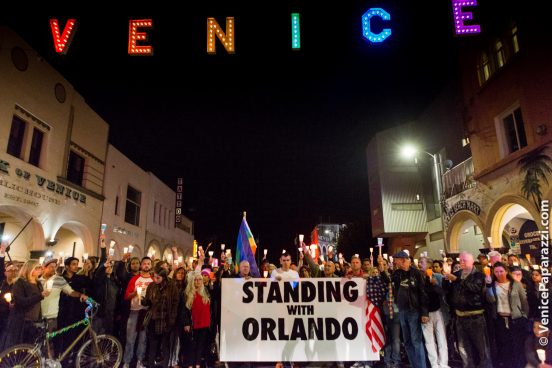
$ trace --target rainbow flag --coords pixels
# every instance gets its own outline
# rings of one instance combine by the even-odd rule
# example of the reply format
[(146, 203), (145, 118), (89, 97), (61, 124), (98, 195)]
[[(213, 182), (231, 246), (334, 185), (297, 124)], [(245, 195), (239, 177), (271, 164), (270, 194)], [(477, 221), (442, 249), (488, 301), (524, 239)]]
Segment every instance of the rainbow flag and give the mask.
[(251, 276), (256, 277), (260, 277), (260, 273), (257, 265), (255, 259), (255, 254), (257, 247), (254, 238), (248, 225), (245, 216), (244, 216), (240, 227), (237, 239), (236, 258), (236, 270), (242, 260), (247, 260), (250, 265), (250, 272)]

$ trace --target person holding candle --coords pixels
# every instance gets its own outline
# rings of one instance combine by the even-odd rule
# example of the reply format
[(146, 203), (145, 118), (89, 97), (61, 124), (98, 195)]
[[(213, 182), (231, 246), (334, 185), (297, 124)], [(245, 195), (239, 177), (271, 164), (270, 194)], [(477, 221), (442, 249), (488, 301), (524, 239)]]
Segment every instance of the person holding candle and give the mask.
[(0, 245), (0, 348), (3, 344), (3, 342), (6, 331), (6, 327), (10, 311), (10, 302), (6, 298), (7, 295), (12, 293), (12, 287), (16, 279), (18, 268), (13, 264), (9, 264), (5, 267), (5, 260), (7, 243), (3, 241)]
[(105, 261), (102, 262), (94, 274), (93, 291), (94, 298), (99, 304), (99, 308), (93, 321), (94, 330), (98, 333), (104, 333), (113, 335), (118, 298), (122, 283), (119, 279), (114, 271), (114, 265), (109, 256)]
[[(151, 319), (146, 327), (149, 344), (149, 368), (158, 365), (165, 368), (169, 367), (169, 356), (168, 351), (161, 355), (160, 349), (165, 349), (169, 348), (170, 334), (176, 323), (179, 296), (178, 289), (175, 284), (168, 279), (168, 271), (160, 265), (156, 265), (153, 276), (153, 282), (148, 285), (144, 296), (141, 301), (141, 305), (149, 308), (149, 313), (151, 313)], [(160, 362), (155, 362), (157, 357), (161, 358)]]
[(524, 347), (524, 343), (528, 335), (529, 321), (527, 317), (529, 312), (529, 307), (524, 289), (520, 282), (515, 280), (508, 272), (507, 267), (501, 263), (496, 263), (493, 270), (494, 280), (491, 287), (487, 288), (487, 300), (493, 307), (493, 314), (494, 332), (498, 350), (496, 366), (501, 367), (521, 368), (525, 366)]
[[(82, 303), (89, 298), (86, 295), (76, 291), (72, 288), (64, 278), (56, 274), (57, 265), (58, 259), (52, 258), (45, 261), (43, 265), (43, 272), (39, 280), (43, 288), (49, 292), (49, 295), (41, 301), (41, 310), (42, 318), (46, 320), (47, 328), (50, 333), (58, 329), (58, 318), (60, 307), (60, 298), (62, 293), (74, 298), (79, 298)], [(59, 339), (54, 339), (54, 351), (60, 351), (61, 347)]]
[(150, 273), (152, 264), (152, 260), (148, 256), (141, 259), (140, 268), (140, 272), (130, 280), (125, 292), (125, 300), (130, 301), (130, 312), (127, 323), (126, 334), (126, 341), (123, 362), (123, 368), (128, 368), (134, 357), (135, 343), (138, 335), (138, 345), (136, 352), (138, 361), (136, 367), (139, 368), (144, 368), (143, 362), (145, 358), (146, 348), (146, 332), (143, 327), (143, 321), (148, 307), (142, 305), (141, 301), (148, 286), (153, 280)]
[[(458, 347), (464, 367), (473, 367), (492, 368), (489, 343), (484, 312), (486, 302), (485, 297), (485, 276), (474, 267), (474, 262), (473, 255), (467, 252), (460, 253), (460, 270), (453, 273), (445, 273), (445, 281), (443, 285), (450, 298), (456, 317), (456, 328), (458, 343)], [(475, 364), (477, 360), (480, 364)]]
[(448, 349), (443, 310), (443, 303), (444, 291), (442, 287), (442, 282), (443, 276), (438, 273), (434, 273), (430, 265), (433, 263), (432, 260), (426, 257), (420, 257), (419, 262), (420, 269), (425, 275), (426, 292), (428, 297), (428, 305), (429, 319), (428, 323), (422, 324), (422, 328), (428, 359), (432, 368), (448, 368)]
[(37, 335), (35, 324), (40, 321), (41, 315), (41, 301), (51, 293), (44, 289), (38, 279), (42, 275), (43, 269), (37, 259), (30, 259), (21, 268), (17, 279), (13, 285), (12, 290), (12, 300), (13, 306), (10, 312), (7, 324), (4, 346), (2, 350), (15, 345), (25, 343), (33, 343)]

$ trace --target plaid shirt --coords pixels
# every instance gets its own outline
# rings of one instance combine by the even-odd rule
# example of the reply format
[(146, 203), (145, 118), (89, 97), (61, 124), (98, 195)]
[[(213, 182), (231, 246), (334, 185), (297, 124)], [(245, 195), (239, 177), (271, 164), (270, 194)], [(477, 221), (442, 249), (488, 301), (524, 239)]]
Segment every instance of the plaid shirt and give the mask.
[(172, 280), (167, 280), (159, 284), (151, 283), (147, 289), (145, 299), (142, 303), (151, 307), (151, 322), (155, 324), (155, 334), (163, 334), (169, 332), (171, 328), (175, 325), (177, 315), (178, 303), (178, 288)]

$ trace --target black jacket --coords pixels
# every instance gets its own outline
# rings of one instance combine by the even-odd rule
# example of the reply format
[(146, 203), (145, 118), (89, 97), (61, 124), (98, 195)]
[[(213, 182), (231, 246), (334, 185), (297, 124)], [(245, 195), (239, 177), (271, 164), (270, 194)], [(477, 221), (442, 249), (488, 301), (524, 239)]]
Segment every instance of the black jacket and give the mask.
[(463, 280), (461, 279), (462, 269), (452, 274), (458, 278), (453, 282), (445, 280), (443, 281), (443, 285), (450, 297), (449, 299), (451, 302), (454, 309), (461, 311), (471, 311), (484, 309), (486, 304), (486, 294), (485, 278), (484, 274), (478, 271), (474, 267), (471, 273)]
[(421, 316), (429, 316), (428, 311), (428, 300), (425, 285), (424, 276), (418, 269), (411, 267), (407, 272), (399, 269), (394, 271), (391, 277), (391, 280), (393, 284), (393, 289), (395, 300), (398, 301), (399, 291), (402, 282), (408, 284), (408, 288), (406, 290), (410, 309), (418, 310)]

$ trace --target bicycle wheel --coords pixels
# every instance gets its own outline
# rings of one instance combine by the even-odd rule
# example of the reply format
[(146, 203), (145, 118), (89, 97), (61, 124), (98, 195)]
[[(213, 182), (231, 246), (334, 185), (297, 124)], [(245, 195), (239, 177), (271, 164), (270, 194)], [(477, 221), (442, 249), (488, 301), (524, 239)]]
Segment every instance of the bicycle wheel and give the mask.
[(0, 368), (40, 368), (42, 359), (39, 349), (36, 346), (28, 344), (19, 344), (21, 345), (16, 345), (0, 353)]
[(87, 340), (81, 347), (77, 353), (76, 364), (76, 368), (84, 368), (93, 367), (97, 368), (102, 367), (111, 368), (115, 368), (119, 366), (123, 357), (123, 349), (121, 344), (115, 337), (108, 335), (98, 335), (96, 338), (99, 352), (97, 352), (92, 339)]

